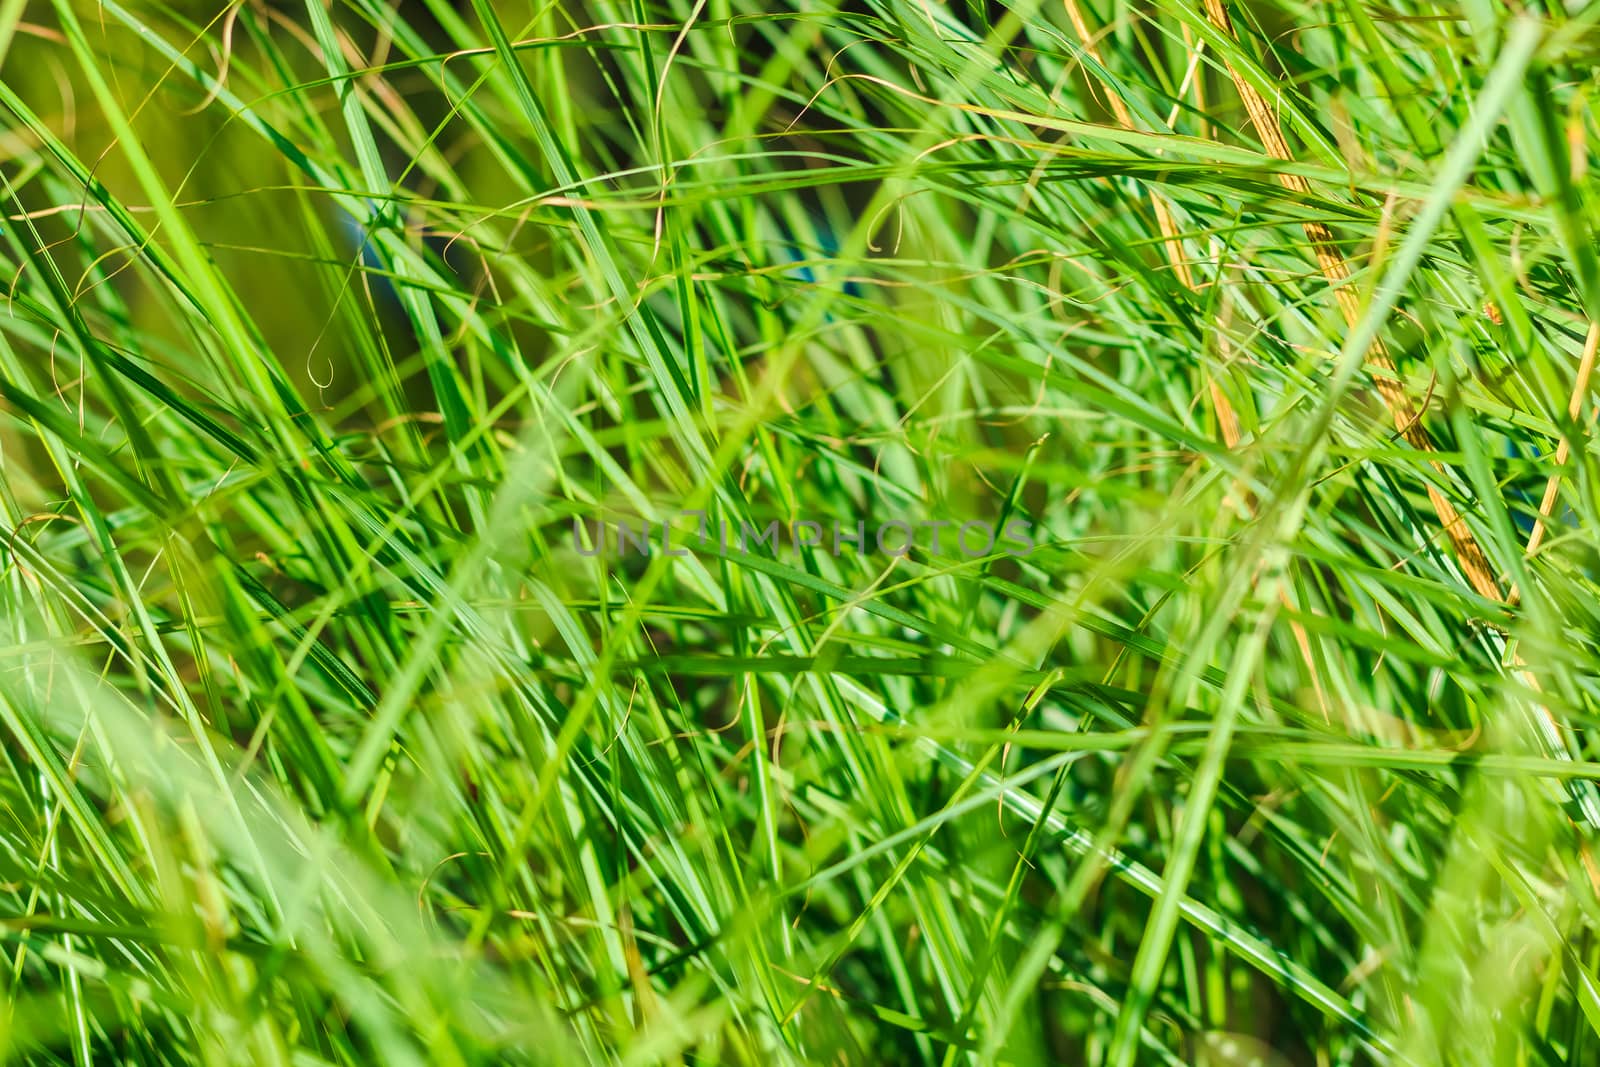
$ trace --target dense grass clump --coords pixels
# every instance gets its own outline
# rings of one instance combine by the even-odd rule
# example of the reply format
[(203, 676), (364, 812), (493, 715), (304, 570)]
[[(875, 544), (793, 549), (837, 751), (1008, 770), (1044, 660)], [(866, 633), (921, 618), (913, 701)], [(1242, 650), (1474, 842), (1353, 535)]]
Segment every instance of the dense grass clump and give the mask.
[(379, 0), (0, 0), (0, 1051), (25, 1063), (346, 1064), (1593, 1064), (1600, 1056), (1599, 481), (1589, 384), (1600, 333), (1595, 203), (1600, 5), (1486, 0), (860, 2)]

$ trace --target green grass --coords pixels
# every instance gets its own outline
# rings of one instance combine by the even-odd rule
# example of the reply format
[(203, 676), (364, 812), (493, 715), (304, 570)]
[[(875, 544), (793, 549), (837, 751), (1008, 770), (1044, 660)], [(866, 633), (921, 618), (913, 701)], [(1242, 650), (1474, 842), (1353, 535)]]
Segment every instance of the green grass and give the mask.
[[(1587, 379), (1600, 312), (1595, 193), (1600, 4), (1123, 2), (596, 3), (0, 1), (0, 1051), (35, 1064), (1202, 1064), (1592, 1064), (1600, 1054), (1600, 561), (1600, 479)], [(697, 540), (687, 510), (726, 524), (867, 522), (865, 552)], [(573, 523), (674, 521), (687, 555), (580, 552)], [(968, 556), (951, 540), (960, 523), (1031, 522), (1038, 547)], [(948, 522), (901, 557), (872, 550), (872, 526)]]

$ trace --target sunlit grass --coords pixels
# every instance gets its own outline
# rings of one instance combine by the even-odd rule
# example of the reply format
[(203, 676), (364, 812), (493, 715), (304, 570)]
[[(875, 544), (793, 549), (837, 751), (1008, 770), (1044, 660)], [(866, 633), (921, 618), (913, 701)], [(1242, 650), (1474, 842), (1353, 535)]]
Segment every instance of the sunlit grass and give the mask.
[[(1594, 739), (1600, 490), (1588, 391), (1600, 313), (1593, 207), (1595, 6), (1168, 3), (739, 5), (730, 0), (524, 7), (491, 0), (163, 6), (139, 0), (0, 0), (0, 836), (1, 1048), (19, 1062), (239, 1064), (1585, 1064), (1600, 1047), (1600, 797)], [(650, 554), (616, 545), (616, 526), (652, 528)]]

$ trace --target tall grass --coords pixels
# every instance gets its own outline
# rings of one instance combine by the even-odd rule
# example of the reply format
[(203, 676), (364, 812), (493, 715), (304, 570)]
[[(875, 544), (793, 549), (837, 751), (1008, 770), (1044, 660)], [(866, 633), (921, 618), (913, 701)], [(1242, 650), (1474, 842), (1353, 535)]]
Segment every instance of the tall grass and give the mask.
[[(1596, 749), (1600, 481), (1588, 394), (1600, 320), (1594, 196), (1596, 6), (1205, 0), (1201, 3), (644, 0), (634, 3), (0, 1), (0, 946), (0, 1050), (16, 1062), (240, 1064), (1587, 1064), (1600, 1055), (1600, 755)], [(1031, 528), (1033, 548), (962, 541), (968, 523)], [(617, 550), (616, 526), (650, 525), (651, 553)], [(873, 539), (886, 522), (915, 533), (902, 553)]]

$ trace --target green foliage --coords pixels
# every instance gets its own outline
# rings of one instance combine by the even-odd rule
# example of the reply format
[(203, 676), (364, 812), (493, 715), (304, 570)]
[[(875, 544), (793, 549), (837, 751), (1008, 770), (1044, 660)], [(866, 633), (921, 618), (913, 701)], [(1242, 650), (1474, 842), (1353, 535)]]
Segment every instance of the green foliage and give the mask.
[[(1222, 30), (1201, 4), (658, 1), (581, 3), (0, 0), (0, 1050), (18, 1062), (256, 1064), (1584, 1064), (1600, 1056), (1600, 793), (1597, 558), (1600, 480), (1579, 358), (1600, 304), (1593, 226), (1597, 6), (1253, 1)], [(669, 522), (682, 554), (591, 552), (579, 530)], [(1507, 600), (1474, 589), (1428, 490), (1459, 510)], [(1368, 359), (1380, 342), (1421, 420), (1397, 432)], [(962, 523), (1030, 523), (1037, 548), (966, 550)], [(718, 538), (715, 531), (815, 521), (819, 545)], [(1264, 97), (1295, 158), (1280, 161), (1244, 101)], [(889, 521), (929, 525), (902, 556), (871, 538)], [(1542, 545), (1525, 549), (1548, 478), (1560, 474)], [(832, 549), (861, 520), (866, 544)]]

